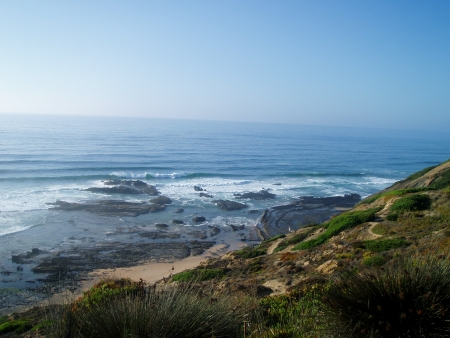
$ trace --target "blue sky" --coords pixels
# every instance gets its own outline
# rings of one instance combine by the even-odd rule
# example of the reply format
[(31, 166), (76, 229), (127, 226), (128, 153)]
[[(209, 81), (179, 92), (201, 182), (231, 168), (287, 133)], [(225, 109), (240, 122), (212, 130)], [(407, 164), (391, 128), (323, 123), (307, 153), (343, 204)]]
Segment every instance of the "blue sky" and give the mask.
[(269, 122), (366, 127), (387, 127), (450, 131), (450, 1), (210, 1), (0, 1), (0, 113), (14, 113), (123, 116)]

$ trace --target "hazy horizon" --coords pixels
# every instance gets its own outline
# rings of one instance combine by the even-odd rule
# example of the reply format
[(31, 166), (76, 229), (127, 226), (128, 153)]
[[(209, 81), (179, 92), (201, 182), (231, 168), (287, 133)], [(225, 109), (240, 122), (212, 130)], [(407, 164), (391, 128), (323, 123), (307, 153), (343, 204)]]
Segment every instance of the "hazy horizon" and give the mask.
[(447, 132), (450, 128), (450, 63), (449, 26), (450, 3), (445, 1), (424, 2), (412, 1), (364, 3), (352, 1), (332, 2), (285, 1), (208, 2), (204, 1), (176, 2), (171, 1), (95, 2), (81, 1), (74, 3), (20, 1), (0, 3), (0, 114), (28, 114), (106, 116), (271, 123), (366, 128), (380, 128)]

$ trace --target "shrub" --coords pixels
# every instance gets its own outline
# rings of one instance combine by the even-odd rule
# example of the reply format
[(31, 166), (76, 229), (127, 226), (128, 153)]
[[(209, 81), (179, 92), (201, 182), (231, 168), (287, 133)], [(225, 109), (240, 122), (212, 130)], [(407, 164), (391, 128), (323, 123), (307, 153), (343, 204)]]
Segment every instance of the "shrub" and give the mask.
[(7, 321), (0, 325), (0, 335), (2, 335), (10, 332), (14, 332), (18, 334), (23, 333), (31, 329), (32, 326), (27, 320), (23, 319), (19, 319), (17, 320)]
[(267, 243), (275, 241), (281, 238), (285, 238), (287, 236), (283, 234), (279, 234), (281, 235), (277, 235), (271, 238), (266, 240), (266, 241), (263, 242), (266, 243)]
[(278, 248), (275, 248), (274, 252), (278, 252), (282, 250), (291, 245), (297, 244), (307, 238), (308, 236), (314, 229), (312, 229), (302, 233), (296, 234), (293, 236), (280, 242), (277, 247)]
[(233, 254), (238, 257), (241, 258), (246, 259), (253, 258), (267, 254), (267, 248), (262, 248), (258, 246), (254, 247), (247, 247), (243, 249), (234, 251)]
[(399, 217), (399, 214), (394, 212), (392, 212), (386, 215), (386, 219), (390, 221), (397, 221)]
[(385, 263), (385, 259), (380, 255), (372, 255), (374, 256), (365, 257), (362, 262), (364, 266), (373, 266), (371, 267), (381, 266)]
[(390, 207), (390, 211), (396, 213), (400, 213), (408, 211), (418, 211), (425, 210), (429, 208), (431, 204), (431, 200), (428, 195), (421, 194), (419, 195), (413, 195), (404, 197), (394, 202)]
[(344, 336), (361, 337), (449, 337), (450, 330), (450, 260), (431, 256), (426, 258), (411, 258), (398, 261), (381, 269), (364, 270), (361, 274), (350, 270), (341, 274), (329, 289), (324, 300), (328, 308), (327, 314), (330, 321), (334, 321)]
[(381, 252), (409, 245), (409, 243), (404, 239), (399, 238), (395, 238), (393, 239), (371, 240), (365, 242), (365, 247), (369, 250), (373, 252)]
[(145, 294), (139, 295), (113, 296), (100, 304), (81, 311), (74, 311), (66, 307), (61, 315), (53, 326), (53, 337), (78, 338), (93, 337), (97, 338), (128, 337), (138, 338), (143, 337), (196, 337), (238, 337), (241, 329), (244, 317), (250, 310), (241, 299), (238, 305), (232, 298), (224, 296), (214, 296), (212, 290), (196, 287), (192, 284), (183, 283), (177, 286), (160, 289), (155, 287), (147, 288)]
[(172, 281), (190, 282), (195, 281), (205, 281), (213, 279), (219, 279), (223, 277), (224, 273), (223, 269), (198, 269), (194, 270), (184, 271), (177, 274), (172, 277)]
[(375, 217), (375, 213), (382, 209), (380, 208), (373, 208), (362, 211), (357, 211), (344, 213), (335, 217), (331, 220), (325, 225), (326, 231), (319, 236), (315, 239), (303, 242), (294, 247), (293, 250), (302, 250), (312, 248), (322, 244), (326, 242), (330, 238), (334, 236), (347, 229), (352, 228), (360, 224), (373, 220)]

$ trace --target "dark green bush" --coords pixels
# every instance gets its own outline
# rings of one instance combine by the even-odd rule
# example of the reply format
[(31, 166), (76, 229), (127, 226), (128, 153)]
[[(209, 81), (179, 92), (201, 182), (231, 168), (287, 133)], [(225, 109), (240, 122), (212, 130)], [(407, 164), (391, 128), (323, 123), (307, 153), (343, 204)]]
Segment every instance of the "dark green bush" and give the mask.
[(390, 221), (397, 221), (399, 216), (399, 214), (397, 213), (392, 212), (386, 215), (386, 219)]
[(315, 239), (303, 242), (294, 247), (293, 250), (302, 250), (312, 248), (322, 244), (326, 242), (330, 238), (334, 236), (347, 229), (352, 228), (360, 224), (373, 220), (377, 211), (381, 210), (381, 208), (372, 208), (362, 211), (357, 211), (344, 213), (337, 216), (331, 220), (327, 223), (325, 223), (326, 231), (319, 236)]
[(364, 243), (366, 248), (371, 251), (374, 252), (381, 252), (401, 247), (409, 245), (409, 244), (405, 239), (399, 238), (395, 238), (393, 239), (389, 239), (373, 240), (367, 241)]
[(427, 258), (411, 258), (386, 266), (382, 269), (363, 270), (360, 274), (350, 270), (342, 274), (332, 286), (324, 299), (329, 311), (325, 312), (336, 325), (336, 330), (341, 331), (342, 336), (355, 337), (450, 337), (450, 261), (446, 258), (429, 257)]
[(285, 238), (287, 236), (283, 234), (282, 234), (275, 236), (263, 242), (266, 243), (272, 242), (281, 238)]
[(385, 263), (385, 259), (380, 255), (375, 255), (373, 256), (367, 257), (363, 259), (362, 263), (366, 266), (376, 267), (377, 266), (381, 266)]
[(307, 238), (308, 236), (314, 229), (311, 229), (311, 230), (301, 233), (295, 235), (289, 238), (282, 241), (278, 244), (277, 248), (275, 248), (274, 252), (278, 252), (282, 250), (291, 245), (297, 244)]
[(419, 195), (412, 195), (401, 198), (393, 203), (390, 208), (390, 211), (396, 213), (402, 213), (408, 211), (418, 211), (425, 210), (429, 208), (431, 204), (431, 200), (428, 195), (421, 194)]
[(223, 269), (198, 269), (194, 270), (191, 270), (182, 272), (177, 274), (172, 277), (172, 281), (190, 282), (191, 281), (205, 281), (213, 279), (219, 279), (223, 277), (224, 273)]
[(243, 249), (239, 250), (233, 252), (234, 255), (240, 258), (246, 259), (253, 258), (267, 254), (267, 248), (262, 248), (259, 246), (255, 246), (257, 247), (247, 247)]
[(23, 333), (31, 329), (32, 325), (26, 320), (22, 319), (18, 319), (18, 320), (7, 321), (0, 325), (0, 335), (2, 335), (10, 332), (14, 332), (18, 334)]

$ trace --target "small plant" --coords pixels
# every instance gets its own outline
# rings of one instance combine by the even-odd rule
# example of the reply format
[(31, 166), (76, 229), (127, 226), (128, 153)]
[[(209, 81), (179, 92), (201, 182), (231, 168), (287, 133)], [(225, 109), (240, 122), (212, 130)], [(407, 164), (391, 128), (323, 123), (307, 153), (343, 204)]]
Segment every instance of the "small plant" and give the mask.
[(213, 279), (218, 279), (222, 278), (225, 274), (223, 269), (196, 269), (194, 270), (184, 271), (173, 276), (172, 281), (190, 282), (195, 281), (199, 282), (201, 281), (205, 281)]
[(239, 250), (233, 252), (234, 255), (240, 258), (246, 259), (253, 258), (267, 254), (267, 248), (262, 248), (259, 246), (255, 246), (257, 247), (247, 247), (243, 249)]
[(368, 266), (374, 267), (381, 266), (385, 263), (385, 259), (380, 255), (373, 255), (369, 257), (365, 257), (362, 262), (363, 265)]
[(289, 238), (282, 241), (278, 244), (277, 248), (275, 248), (274, 252), (278, 252), (282, 250), (291, 245), (294, 245), (302, 241), (308, 237), (308, 235), (315, 229), (310, 229), (310, 230), (297, 234)]
[(413, 195), (404, 197), (394, 202), (390, 207), (390, 211), (394, 213), (402, 213), (408, 211), (418, 211), (425, 210), (429, 208), (431, 204), (431, 200), (429, 196), (422, 194), (417, 195)]
[(386, 219), (390, 221), (397, 221), (399, 217), (399, 214), (395, 212), (392, 212), (386, 215)]
[(352, 253), (344, 253), (340, 254), (336, 254), (336, 258), (339, 259), (352, 259), (354, 258), (354, 254)]
[(14, 332), (18, 334), (23, 333), (31, 329), (32, 325), (28, 322), (28, 320), (23, 319), (19, 319), (17, 320), (7, 321), (2, 324), (0, 324), (0, 335), (2, 335), (10, 332)]
[(328, 308), (326, 312), (330, 321), (334, 322), (344, 336), (353, 337), (450, 337), (450, 261), (447, 257), (441, 258), (433, 256), (423, 258), (415, 257), (397, 261), (381, 269), (367, 269), (360, 273), (348, 271), (340, 275), (324, 297), (324, 301)]
[(369, 250), (373, 252), (381, 252), (401, 247), (409, 245), (409, 244), (405, 239), (399, 238), (396, 238), (392, 239), (388, 239), (374, 240), (366, 241), (365, 243), (365, 247)]
[(281, 238), (285, 238), (287, 236), (283, 234), (279, 234), (281, 235), (278, 235), (266, 240), (266, 241), (263, 242), (266, 243), (267, 243), (275, 241)]

